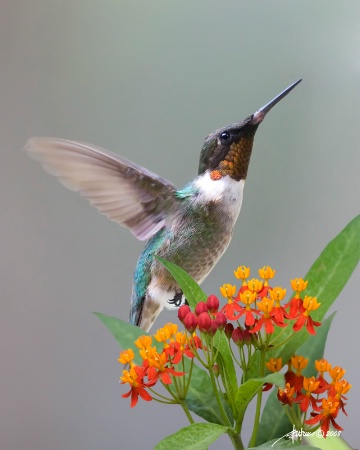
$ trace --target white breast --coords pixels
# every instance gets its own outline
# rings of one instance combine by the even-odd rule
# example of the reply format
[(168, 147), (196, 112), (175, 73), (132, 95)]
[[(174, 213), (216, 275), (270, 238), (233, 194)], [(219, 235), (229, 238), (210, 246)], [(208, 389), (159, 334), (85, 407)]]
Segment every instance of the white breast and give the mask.
[(241, 208), (243, 196), (243, 191), (245, 180), (236, 181), (227, 175), (217, 180), (211, 179), (209, 170), (196, 179), (195, 184), (198, 191), (198, 195), (193, 202), (201, 204), (212, 202), (222, 202), (222, 209), (232, 216), (234, 222), (237, 218)]

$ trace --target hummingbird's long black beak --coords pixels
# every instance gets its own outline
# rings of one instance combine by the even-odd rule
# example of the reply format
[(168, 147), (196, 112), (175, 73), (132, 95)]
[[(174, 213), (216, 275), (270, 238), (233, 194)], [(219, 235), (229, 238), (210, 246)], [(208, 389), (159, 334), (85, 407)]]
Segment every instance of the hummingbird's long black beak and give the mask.
[(283, 91), (272, 100), (265, 105), (256, 112), (254, 113), (252, 122), (250, 122), (254, 125), (260, 124), (263, 120), (268, 112), (281, 100), (303, 80), (299, 78), (299, 80), (292, 84)]

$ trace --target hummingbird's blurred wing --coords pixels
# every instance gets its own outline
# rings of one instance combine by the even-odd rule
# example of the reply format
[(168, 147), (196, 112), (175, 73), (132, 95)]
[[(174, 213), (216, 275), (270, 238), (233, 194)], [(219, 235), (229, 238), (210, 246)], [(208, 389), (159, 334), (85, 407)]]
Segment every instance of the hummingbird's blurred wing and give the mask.
[(78, 192), (102, 213), (112, 220), (127, 228), (140, 240), (147, 240), (164, 226), (166, 214), (177, 202), (174, 196), (175, 187), (167, 181), (145, 169), (115, 154), (87, 144), (54, 138), (39, 137), (28, 140), (25, 149), (33, 159), (40, 161), (47, 172), (56, 176), (63, 185), (72, 190)]

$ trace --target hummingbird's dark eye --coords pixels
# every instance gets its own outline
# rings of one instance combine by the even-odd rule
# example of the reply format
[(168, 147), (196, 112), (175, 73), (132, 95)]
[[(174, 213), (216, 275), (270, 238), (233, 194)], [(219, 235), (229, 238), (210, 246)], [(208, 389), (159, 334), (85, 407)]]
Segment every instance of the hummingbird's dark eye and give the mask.
[(228, 142), (230, 139), (230, 134), (227, 132), (222, 132), (220, 136), (220, 140), (223, 142)]

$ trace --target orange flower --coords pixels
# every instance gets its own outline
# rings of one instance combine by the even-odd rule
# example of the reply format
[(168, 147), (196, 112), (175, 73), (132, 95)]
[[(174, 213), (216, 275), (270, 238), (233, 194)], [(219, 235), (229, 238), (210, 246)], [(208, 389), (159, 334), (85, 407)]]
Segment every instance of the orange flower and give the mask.
[(151, 395), (146, 391), (146, 387), (151, 387), (156, 383), (156, 379), (153, 383), (152, 381), (145, 383), (143, 379), (146, 373), (144, 367), (132, 365), (129, 371), (123, 369), (123, 375), (120, 379), (122, 384), (128, 383), (131, 387), (130, 391), (121, 396), (125, 398), (131, 396), (131, 400), (130, 407), (133, 408), (137, 404), (139, 395), (144, 401), (151, 401), (152, 399)]
[(165, 349), (169, 347), (169, 345), (168, 341), (172, 341), (174, 340), (174, 336), (177, 332), (178, 328), (177, 324), (169, 323), (162, 328), (158, 329), (154, 335), (154, 337), (158, 342), (162, 342)]
[(170, 375), (175, 376), (181, 376), (185, 374), (185, 372), (179, 372), (175, 371), (172, 367), (168, 367), (167, 364), (169, 363), (168, 358), (165, 352), (159, 354), (157, 359), (149, 362), (149, 366), (147, 372), (148, 379), (155, 384), (159, 378), (164, 384), (171, 384), (172, 382)]
[(272, 372), (279, 372), (282, 368), (282, 359), (281, 357), (279, 358), (270, 358), (270, 360), (269, 361), (265, 363), (266, 367)]
[(255, 323), (255, 319), (254, 314), (258, 314), (257, 313), (256, 309), (251, 308), (251, 305), (254, 303), (257, 296), (256, 292), (251, 292), (253, 291), (247, 289), (239, 293), (239, 297), (241, 302), (245, 304), (245, 308), (241, 308), (239, 305), (240, 311), (240, 313), (237, 318), (239, 318), (243, 315), (245, 315), (245, 325), (250, 326), (254, 325)]
[(152, 342), (152, 337), (147, 335), (142, 335), (144, 336), (140, 336), (135, 342), (135, 345), (140, 349), (146, 349), (151, 346)]
[(283, 300), (286, 294), (286, 290), (281, 287), (277, 286), (278, 287), (275, 287), (269, 291), (270, 297), (275, 301), (275, 305), (273, 310), (273, 314), (276, 320), (281, 323), (284, 323), (284, 319), (289, 317), (285, 309), (280, 305), (280, 301)]
[(234, 273), (235, 277), (242, 280), (242, 285), (246, 284), (246, 280), (250, 275), (250, 268), (245, 266), (239, 266)]
[(306, 289), (308, 282), (309, 281), (305, 281), (301, 278), (296, 278), (290, 281), (290, 283), (292, 288), (295, 292), (295, 297), (292, 298), (288, 303), (284, 305), (285, 308), (290, 307), (289, 316), (289, 318), (295, 318), (298, 314), (304, 312), (303, 303), (299, 293)]
[(345, 394), (351, 389), (352, 385), (350, 384), (345, 380), (340, 380), (342, 381), (336, 381), (334, 387), (336, 401), (338, 399), (340, 408), (344, 413), (346, 416), (347, 414), (345, 410), (346, 403), (343, 401), (348, 399), (346, 398), (344, 394)]
[(259, 280), (254, 278), (250, 280), (249, 280), (247, 284), (247, 286), (250, 291), (255, 292), (257, 293), (261, 291), (263, 287), (263, 282), (262, 282)]
[(287, 324), (282, 323), (275, 318), (273, 310), (274, 306), (274, 300), (265, 297), (259, 302), (256, 303), (260, 311), (261, 316), (258, 320), (254, 327), (250, 331), (249, 329), (250, 333), (254, 333), (260, 330), (264, 326), (266, 334), (272, 334), (274, 331), (274, 324), (278, 326), (283, 327), (287, 326)]
[(268, 283), (268, 280), (273, 278), (275, 276), (276, 270), (273, 269), (269, 266), (264, 266), (264, 267), (258, 270), (258, 272), (261, 278), (265, 279), (264, 283), (267, 287)]
[(283, 405), (287, 405), (291, 406), (294, 402), (294, 397), (295, 389), (288, 384), (287, 382), (284, 389), (279, 388), (278, 391), (277, 395), (278, 399), (282, 402)]
[(310, 334), (314, 335), (316, 334), (314, 326), (319, 326), (322, 324), (313, 320), (310, 316), (310, 311), (314, 311), (320, 307), (320, 303), (318, 303), (316, 297), (305, 296), (303, 303), (304, 310), (299, 317), (293, 326), (293, 330), (296, 332), (303, 328), (305, 324), (307, 329)]
[(322, 411), (317, 414), (312, 412), (312, 418), (305, 421), (306, 424), (313, 425), (319, 422), (323, 435), (326, 439), (327, 434), (329, 430), (330, 422), (334, 428), (338, 430), (343, 431), (343, 430), (335, 421), (335, 417), (336, 419), (339, 409), (339, 401), (330, 397), (327, 399), (322, 399)]
[(193, 358), (194, 354), (190, 351), (187, 344), (188, 342), (188, 338), (184, 332), (177, 332), (174, 337), (176, 337), (174, 341), (170, 343), (169, 347), (165, 351), (166, 354), (171, 356), (171, 364), (178, 364), (181, 360), (184, 354), (188, 357)]
[(329, 396), (335, 396), (336, 391), (335, 390), (335, 386), (336, 382), (340, 381), (341, 379), (344, 375), (346, 371), (341, 367), (339, 366), (335, 366), (334, 368), (330, 367), (329, 372), (329, 374), (332, 379), (328, 392)]
[[(294, 354), (288, 364), (288, 370), (285, 374), (285, 381), (291, 385), (295, 389), (297, 393), (301, 393), (303, 385), (303, 381), (304, 377), (301, 373), (303, 369), (308, 365), (308, 359)], [(296, 371), (296, 373), (291, 370), (292, 365)]]
[(304, 394), (300, 394), (296, 399), (296, 403), (300, 403), (300, 408), (303, 412), (307, 411), (310, 405), (311, 405), (314, 411), (322, 411), (317, 405), (317, 399), (311, 394), (319, 394), (318, 390), (320, 382), (315, 380), (314, 376), (310, 378), (303, 377), (303, 387), (306, 392)]
[(331, 366), (326, 359), (323, 358), (323, 359), (315, 361), (315, 368), (319, 373), (317, 379), (320, 383), (320, 388), (322, 388), (325, 390), (330, 386), (328, 382), (326, 381), (324, 377), (324, 373), (328, 372), (331, 368)]
[(235, 295), (236, 291), (236, 286), (233, 286), (229, 284), (224, 284), (224, 285), (220, 287), (220, 291), (223, 296), (228, 299), (228, 303), (219, 311), (223, 312), (229, 320), (237, 320), (240, 316), (242, 309), (235, 301), (233, 297)]
[(331, 366), (326, 359), (323, 358), (323, 359), (315, 361), (315, 369), (323, 376), (324, 373), (329, 371), (331, 367)]
[(293, 355), (291, 358), (291, 363), (292, 367), (296, 370), (296, 374), (299, 375), (301, 374), (302, 370), (306, 368), (308, 364), (308, 358), (304, 358), (303, 356), (299, 355)]
[(123, 364), (132, 364), (132, 362), (134, 359), (134, 351), (131, 349), (129, 349), (122, 352), (120, 352), (120, 355), (118, 361)]
[(258, 296), (261, 297), (266, 297), (271, 289), (269, 285), (269, 279), (273, 278), (277, 270), (273, 270), (270, 266), (264, 266), (264, 267), (258, 270), (258, 272), (261, 278), (264, 279), (263, 288), (258, 292)]

